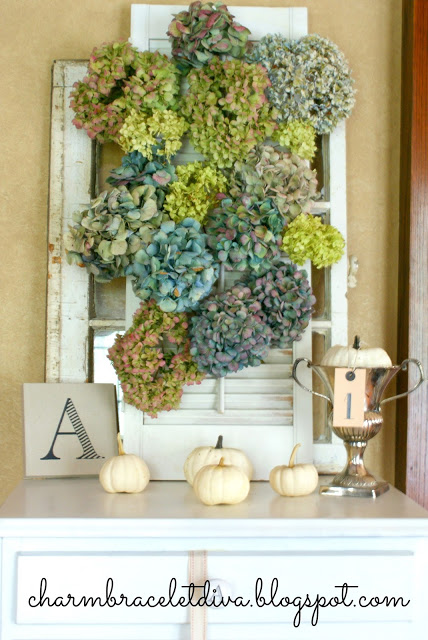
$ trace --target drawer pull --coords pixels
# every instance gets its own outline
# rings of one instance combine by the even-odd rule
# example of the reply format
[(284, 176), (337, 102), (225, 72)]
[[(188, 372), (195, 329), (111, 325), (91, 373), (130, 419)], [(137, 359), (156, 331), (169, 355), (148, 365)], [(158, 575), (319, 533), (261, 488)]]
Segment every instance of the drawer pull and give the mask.
[(223, 608), (224, 605), (220, 603), (225, 602), (227, 603), (228, 599), (232, 597), (232, 588), (230, 583), (224, 580), (216, 578), (211, 578), (213, 579), (209, 579), (209, 595), (206, 601), (208, 606), (212, 606), (214, 608)]

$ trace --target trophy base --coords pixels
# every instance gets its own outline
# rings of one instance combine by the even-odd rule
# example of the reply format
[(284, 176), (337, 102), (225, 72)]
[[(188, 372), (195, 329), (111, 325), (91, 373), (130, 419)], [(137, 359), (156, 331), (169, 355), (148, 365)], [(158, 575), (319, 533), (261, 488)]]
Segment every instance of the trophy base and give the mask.
[(342, 486), (339, 484), (335, 484), (333, 479), (333, 483), (329, 485), (321, 486), (319, 492), (323, 495), (327, 495), (343, 497), (349, 497), (376, 498), (389, 490), (389, 484), (386, 482), (377, 482), (372, 486)]

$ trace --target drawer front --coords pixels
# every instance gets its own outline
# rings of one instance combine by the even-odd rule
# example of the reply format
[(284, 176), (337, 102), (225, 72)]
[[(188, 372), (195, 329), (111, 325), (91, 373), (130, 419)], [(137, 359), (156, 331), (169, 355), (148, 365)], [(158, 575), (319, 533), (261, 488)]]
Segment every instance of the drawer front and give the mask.
[(415, 556), (411, 551), (372, 552), (366, 551), (321, 552), (315, 550), (284, 553), (261, 554), (211, 553), (208, 558), (208, 577), (215, 583), (218, 578), (226, 585), (226, 592), (223, 596), (223, 602), (230, 591), (230, 603), (220, 608), (209, 606), (208, 622), (213, 624), (242, 623), (286, 624), (298, 630), (310, 626), (322, 627), (329, 623), (360, 625), (367, 623), (407, 623), (417, 618), (417, 608), (415, 600), (417, 583)]
[(187, 553), (114, 553), (108, 554), (89, 553), (85, 554), (18, 554), (16, 591), (17, 597), (16, 624), (116, 624), (125, 622), (131, 624), (141, 623), (150, 624), (181, 624), (187, 621), (186, 607), (167, 605), (170, 599), (174, 604), (181, 598), (186, 599), (189, 590), (184, 587), (188, 584), (188, 564)]

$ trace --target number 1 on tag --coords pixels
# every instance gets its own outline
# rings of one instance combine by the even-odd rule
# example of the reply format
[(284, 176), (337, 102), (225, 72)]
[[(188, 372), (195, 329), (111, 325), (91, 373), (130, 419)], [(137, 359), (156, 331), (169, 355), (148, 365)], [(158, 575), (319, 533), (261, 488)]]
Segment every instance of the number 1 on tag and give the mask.
[(334, 398), (333, 421), (333, 427), (359, 427), (363, 426), (364, 420), (365, 388), (366, 374), (365, 369), (357, 369), (353, 370), (345, 368), (335, 368)]

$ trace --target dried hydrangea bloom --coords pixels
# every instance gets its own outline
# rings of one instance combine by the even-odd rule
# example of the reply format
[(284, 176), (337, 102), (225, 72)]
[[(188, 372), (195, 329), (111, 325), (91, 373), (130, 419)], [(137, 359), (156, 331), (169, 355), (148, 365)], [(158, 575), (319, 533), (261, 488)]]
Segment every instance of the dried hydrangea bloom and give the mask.
[(133, 288), (136, 295), (142, 299), (154, 299), (163, 311), (183, 311), (197, 308), (201, 300), (207, 296), (218, 276), (218, 267), (211, 252), (206, 248), (206, 236), (201, 230), (201, 225), (194, 219), (188, 218), (176, 225), (171, 219), (161, 224), (160, 229), (153, 232), (149, 242), (136, 253), (132, 262), (125, 273), (133, 277)]
[(247, 28), (234, 21), (234, 17), (225, 5), (220, 2), (213, 3), (196, 1), (191, 3), (188, 10), (184, 10), (175, 15), (168, 28), (167, 34), (170, 38), (172, 46), (172, 56), (177, 60), (178, 66), (182, 71), (186, 72), (193, 67), (201, 67), (207, 64), (214, 56), (225, 57), (242, 58), (246, 51), (250, 32)]
[(274, 132), (272, 136), (272, 140), (279, 143), (283, 147), (287, 148), (291, 153), (296, 155), (303, 159), (310, 161), (315, 156), (316, 150), (316, 142), (315, 129), (310, 123), (299, 120), (291, 120), (289, 121), (280, 123), (278, 127)]
[(182, 139), (188, 127), (186, 120), (171, 110), (155, 111), (151, 114), (131, 110), (121, 127), (118, 142), (125, 152), (139, 151), (145, 158), (152, 160), (154, 156), (167, 159), (168, 163), (175, 154), (179, 151), (182, 145)]
[(174, 64), (164, 55), (158, 52), (140, 52), (128, 42), (113, 42), (94, 49), (90, 57), (87, 76), (81, 81), (75, 83), (71, 96), (71, 106), (75, 113), (73, 124), (80, 129), (85, 129), (89, 137), (100, 142), (116, 141), (125, 118), (132, 109), (146, 111), (175, 109), (178, 105), (180, 86), (180, 73)]
[(252, 276), (247, 283), (259, 303), (273, 334), (271, 346), (278, 348), (288, 348), (292, 342), (300, 340), (302, 335), (308, 324), (313, 312), (313, 306), (316, 301), (308, 281), (306, 271), (298, 268), (294, 263), (281, 263), (273, 264), (267, 273), (259, 277)]
[(271, 135), (275, 128), (274, 114), (265, 94), (265, 90), (270, 84), (266, 70), (260, 64), (249, 64), (240, 60), (230, 60), (222, 61), (218, 58), (214, 58), (204, 68), (192, 70), (188, 76), (189, 88), (184, 100), (182, 112), (190, 124), (190, 139), (195, 148), (219, 168), (231, 167), (236, 160), (243, 160), (251, 149)]
[(330, 133), (341, 120), (350, 116), (355, 101), (354, 81), (348, 64), (343, 54), (333, 42), (316, 34), (308, 35), (296, 40), (289, 40), (280, 34), (263, 36), (248, 59), (262, 64), (266, 67), (272, 85), (267, 92), (270, 101), (278, 111), (278, 120), (287, 122), (300, 119), (310, 122), (319, 134)]
[(252, 197), (259, 202), (268, 199), (286, 219), (287, 222), (293, 219), (303, 212), (308, 212), (312, 209), (313, 201), (318, 199), (316, 172), (308, 167), (306, 162), (296, 155), (281, 151), (269, 145), (259, 145), (250, 152), (245, 161), (236, 162), (230, 175), (229, 194), (234, 197), (241, 197), (245, 194)]
[(202, 223), (206, 217), (208, 212), (218, 201), (216, 197), (226, 186), (227, 182), (223, 174), (213, 166), (198, 162), (176, 166), (177, 179), (170, 187), (166, 197), (164, 209), (174, 221), (181, 221), (189, 216)]
[[(121, 385), (125, 402), (134, 406), (138, 409), (146, 412), (152, 417), (157, 417), (158, 412), (178, 409), (185, 385), (199, 384), (205, 375), (198, 371), (196, 364), (190, 356), (190, 345), (187, 332), (188, 324), (186, 314), (166, 313), (160, 310), (154, 301), (142, 302), (133, 319), (132, 326), (122, 335), (117, 335), (114, 345), (108, 350), (108, 357), (112, 362)], [(170, 347), (165, 348), (166, 341)]]
[(262, 274), (268, 270), (273, 260), (279, 257), (282, 234), (286, 221), (268, 199), (261, 203), (254, 202), (249, 198), (234, 200), (230, 198), (223, 198), (220, 206), (209, 213), (207, 217), (206, 228), (208, 236), (208, 245), (215, 255), (216, 260), (228, 270), (242, 271), (249, 269), (256, 273)]
[(110, 282), (113, 278), (124, 276), (135, 255), (150, 238), (153, 230), (159, 227), (166, 216), (161, 209), (158, 190), (153, 186), (144, 184), (129, 191), (124, 185), (114, 189), (110, 192), (105, 191), (92, 201), (88, 209), (74, 213), (72, 218), (76, 224), (65, 234), (64, 241), (68, 263), (86, 267), (98, 282)]
[(261, 305), (253, 296), (250, 289), (242, 284), (237, 284), (231, 290), (210, 298), (201, 304), (196, 315), (191, 319), (191, 345), (190, 352), (198, 366), (199, 370), (210, 374), (216, 377), (223, 377), (229, 373), (238, 371), (249, 366), (259, 366), (267, 356), (271, 339), (271, 331), (261, 310)]
[(306, 260), (311, 260), (315, 267), (320, 268), (329, 266), (339, 261), (344, 254), (345, 241), (339, 230), (333, 226), (328, 224), (323, 224), (322, 220), (317, 216), (301, 214), (292, 222), (287, 227), (283, 237), (282, 250), (286, 252), (292, 261), (302, 266)]
[(169, 184), (176, 179), (175, 167), (171, 164), (160, 162), (157, 160), (149, 160), (136, 150), (122, 157), (121, 166), (112, 170), (106, 182), (115, 187), (124, 186), (131, 190), (135, 187), (143, 185), (149, 185), (156, 188), (158, 208), (162, 208)]

